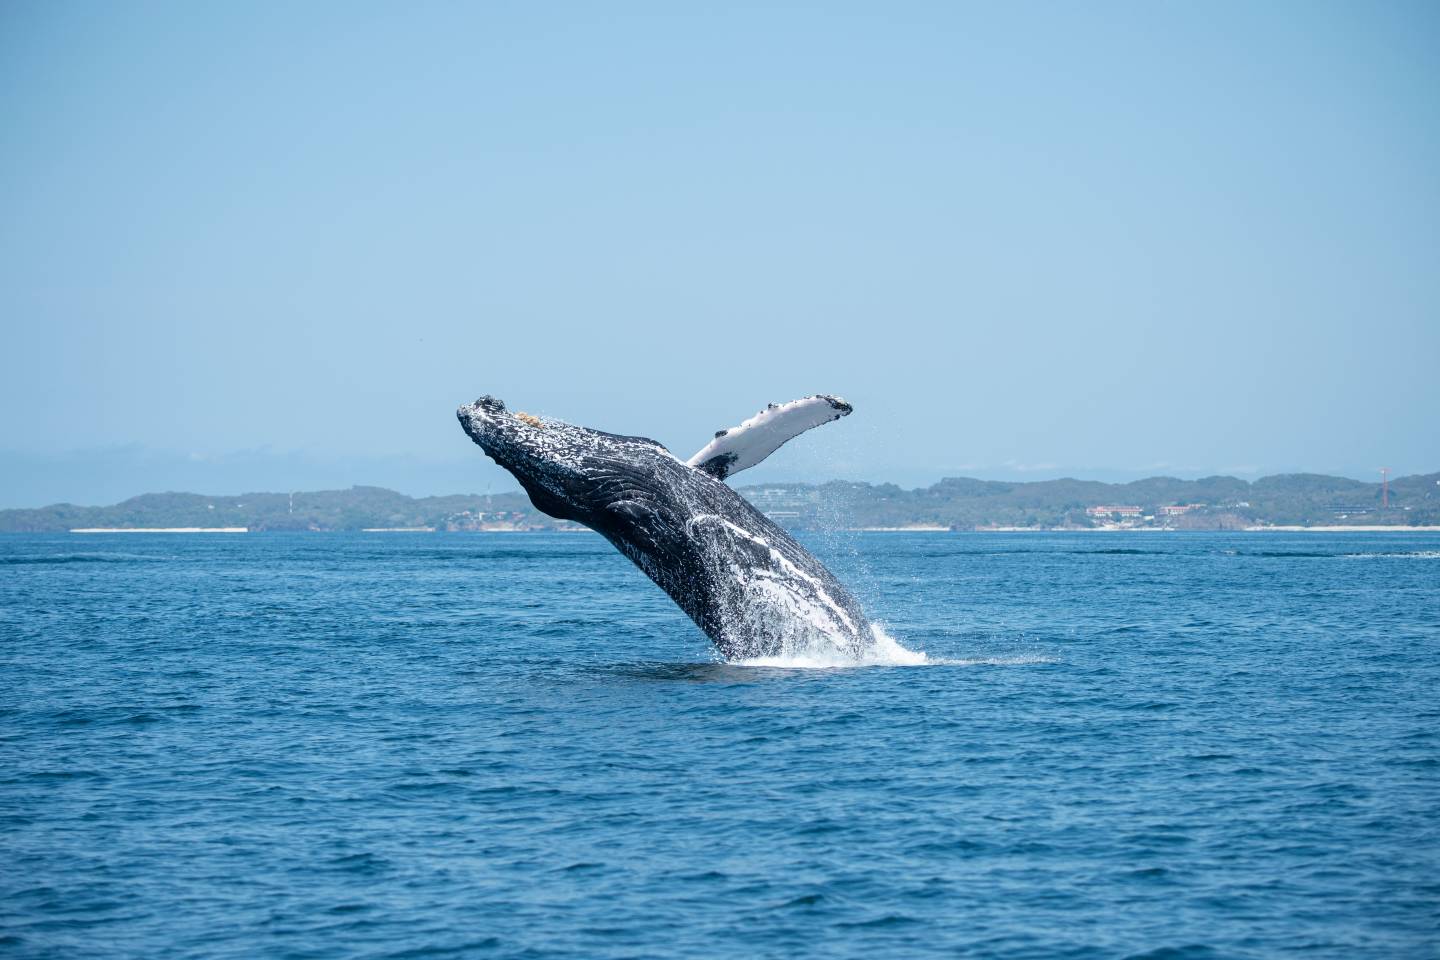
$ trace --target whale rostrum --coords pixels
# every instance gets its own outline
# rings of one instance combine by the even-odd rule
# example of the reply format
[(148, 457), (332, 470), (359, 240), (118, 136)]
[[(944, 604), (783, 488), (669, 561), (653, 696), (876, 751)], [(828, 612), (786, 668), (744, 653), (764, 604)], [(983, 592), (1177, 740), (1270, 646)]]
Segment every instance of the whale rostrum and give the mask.
[(615, 435), (545, 417), (509, 412), (503, 402), (486, 395), (456, 411), (463, 429), (490, 457), (516, 477), (537, 509), (553, 517), (581, 523), (604, 536), (676, 602), (729, 660), (831, 648), (856, 657), (872, 643), (872, 630), (859, 605), (833, 575), (791, 536), (731, 489), (722, 478), (755, 464), (796, 434), (849, 413), (852, 407), (835, 397), (820, 396), (769, 407), (738, 427), (721, 433), (686, 464), (653, 439)]

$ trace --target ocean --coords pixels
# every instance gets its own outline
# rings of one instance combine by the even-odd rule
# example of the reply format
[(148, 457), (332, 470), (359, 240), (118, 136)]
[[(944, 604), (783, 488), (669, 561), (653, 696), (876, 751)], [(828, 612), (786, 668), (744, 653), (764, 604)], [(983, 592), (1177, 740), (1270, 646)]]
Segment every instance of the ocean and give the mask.
[(1440, 534), (832, 534), (805, 538), (897, 642), (876, 663), (852, 667), (801, 657), (748, 664), (717, 663), (706, 637), (602, 538), (588, 534), (0, 535), (0, 955), (20, 957), (932, 958), (1440, 957)]

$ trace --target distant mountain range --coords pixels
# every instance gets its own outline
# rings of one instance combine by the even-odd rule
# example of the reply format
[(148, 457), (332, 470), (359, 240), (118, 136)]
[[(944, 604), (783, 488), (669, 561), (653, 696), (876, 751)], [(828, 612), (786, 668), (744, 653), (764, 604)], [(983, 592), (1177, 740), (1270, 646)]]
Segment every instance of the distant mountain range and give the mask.
[[(782, 524), (795, 528), (890, 528), (935, 527), (964, 530), (1004, 527), (1034, 528), (1165, 527), (1184, 529), (1232, 529), (1270, 525), (1440, 526), (1440, 473), (1396, 478), (1389, 484), (1388, 505), (1381, 484), (1313, 474), (1286, 474), (1250, 481), (1220, 476), (1190, 481), (1161, 477), (1116, 484), (1068, 479), (1031, 482), (1006, 482), (951, 478), (925, 488), (906, 490), (894, 485), (834, 481), (823, 484), (769, 484), (741, 487), (738, 491)], [(253, 531), (317, 531), (426, 528), (444, 531), (575, 529), (536, 511), (523, 492), (414, 498), (383, 488), (359, 486), (344, 490), (214, 496), (186, 493), (148, 493), (111, 506), (87, 507), (66, 504), (0, 511), (0, 532), (45, 532), (87, 528), (244, 527)]]

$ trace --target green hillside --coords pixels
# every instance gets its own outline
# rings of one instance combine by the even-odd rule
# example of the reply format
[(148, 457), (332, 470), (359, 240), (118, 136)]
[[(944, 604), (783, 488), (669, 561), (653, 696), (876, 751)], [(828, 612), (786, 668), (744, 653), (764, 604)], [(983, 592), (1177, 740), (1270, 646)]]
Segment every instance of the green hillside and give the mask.
[(210, 496), (188, 493), (158, 493), (141, 495), (112, 506), (90, 507), (61, 504), (36, 509), (0, 511), (0, 532), (69, 530), (78, 527), (242, 527), (262, 531), (319, 531), (406, 527), (437, 527), (475, 525), (478, 514), (495, 524), (552, 526), (553, 521), (534, 510), (525, 494), (517, 492), (492, 495), (461, 495), (414, 498), (383, 488), (359, 486), (344, 490), (286, 493), (249, 493), (231, 496)]
[[(1191, 481), (1160, 477), (1118, 484), (1070, 479), (1015, 483), (951, 477), (928, 487), (908, 491), (892, 484), (851, 483), (751, 485), (738, 490), (777, 521), (792, 527), (896, 527), (928, 525), (968, 529), (990, 526), (1083, 527), (1112, 524), (1218, 530), (1253, 525), (1440, 525), (1440, 473), (1399, 478), (1390, 484), (1389, 507), (1383, 509), (1380, 484), (1313, 474), (1287, 474), (1249, 482), (1231, 477), (1210, 477)], [(66, 504), (0, 511), (0, 532), (45, 532), (87, 527), (245, 527), (257, 531), (319, 531), (422, 527), (446, 530), (571, 528), (536, 511), (522, 492), (413, 498), (387, 489), (361, 486), (344, 490), (211, 496), (188, 493), (148, 493), (111, 506), (87, 507)], [(1096, 516), (1090, 511), (1107, 505), (1139, 509), (1139, 517)], [(1164, 508), (1180, 505), (1185, 510), (1167, 516)]]
[[(1102, 506), (1139, 507), (1141, 525), (1196, 529), (1220, 529), (1259, 525), (1440, 525), (1440, 473), (1404, 478), (1391, 482), (1388, 508), (1382, 508), (1381, 485), (1344, 478), (1307, 474), (1268, 476), (1252, 483), (1232, 477), (1211, 477), (1190, 481), (1161, 477), (1117, 484), (1069, 479), (1015, 483), (952, 477), (926, 488), (907, 490), (894, 486), (834, 482), (818, 486), (780, 485), (747, 488), (748, 497), (797, 526), (809, 526), (833, 515), (853, 519), (853, 526), (935, 525), (965, 529), (990, 526), (1048, 527), (1093, 527), (1109, 521), (1086, 512)], [(1190, 506), (1182, 515), (1163, 517), (1163, 507)]]

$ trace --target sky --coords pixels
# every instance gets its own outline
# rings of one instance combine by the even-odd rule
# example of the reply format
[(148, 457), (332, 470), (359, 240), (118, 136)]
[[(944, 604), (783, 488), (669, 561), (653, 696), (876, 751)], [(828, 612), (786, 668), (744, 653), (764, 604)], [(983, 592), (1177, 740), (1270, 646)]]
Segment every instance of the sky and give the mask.
[(153, 489), (223, 493), (378, 484), (416, 495), (516, 488), (458, 429), (454, 407), (488, 392), (523, 410), (662, 441), (683, 458), (766, 403), (825, 391), (853, 402), (855, 415), (802, 437), (744, 476), (751, 481), (853, 479), (915, 486), (958, 475), (1005, 479), (1323, 472), (1370, 478), (1440, 470), (1440, 7), (1432, 3), (978, 4), (86, 3), (8, 0), (0, 19), (0, 507), (110, 502)]

